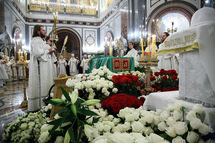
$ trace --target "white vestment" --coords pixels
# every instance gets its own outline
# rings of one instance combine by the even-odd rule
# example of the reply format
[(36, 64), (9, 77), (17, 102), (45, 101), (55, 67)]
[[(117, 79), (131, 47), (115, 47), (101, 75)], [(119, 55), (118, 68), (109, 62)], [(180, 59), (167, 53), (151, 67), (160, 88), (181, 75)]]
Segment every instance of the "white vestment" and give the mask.
[(73, 76), (77, 74), (77, 68), (78, 60), (75, 58), (71, 58), (68, 63), (68, 64), (70, 67), (70, 75)]
[(138, 53), (137, 50), (136, 51), (133, 47), (124, 57), (133, 57), (134, 59), (135, 66), (138, 65), (137, 57)]
[(12, 65), (12, 76), (14, 80), (17, 79), (17, 75), (16, 62), (14, 59), (11, 59), (10, 61)]
[(158, 65), (158, 69), (170, 70), (174, 68), (172, 64), (173, 57), (172, 59), (173, 55), (174, 54), (165, 54), (157, 56), (158, 61), (159, 59)]
[(8, 76), (9, 80), (13, 79), (12, 78), (12, 68), (11, 67), (12, 63), (10, 61), (6, 63), (6, 69)]
[(3, 65), (4, 60), (2, 60), (4, 59), (0, 60), (0, 72), (1, 70), (0, 74), (1, 72), (0, 79), (5, 80), (9, 79), (8, 78), (8, 75), (6, 71), (6, 64), (4, 63)]
[(43, 103), (43, 101), (42, 101), (48, 93), (42, 93), (42, 90), (50, 90), (48, 89), (44, 89), (44, 87), (49, 88), (51, 88), (43, 84), (48, 82), (46, 81), (49, 80), (50, 77), (45, 77), (49, 75), (48, 71), (50, 71), (47, 64), (48, 58), (47, 60), (49, 51), (47, 48), (46, 44), (42, 39), (41, 37), (35, 37), (32, 39), (31, 46), (31, 51), (30, 58), (29, 69), (28, 96), (28, 111), (34, 111), (38, 110), (42, 107)]
[(66, 67), (67, 63), (63, 58), (61, 61), (61, 58), (58, 62), (58, 68), (59, 74), (66, 74)]
[(82, 61), (80, 66), (82, 67), (83, 71), (84, 74), (86, 69), (87, 71), (89, 69), (88, 62), (89, 64), (89, 59), (85, 59), (85, 57)]

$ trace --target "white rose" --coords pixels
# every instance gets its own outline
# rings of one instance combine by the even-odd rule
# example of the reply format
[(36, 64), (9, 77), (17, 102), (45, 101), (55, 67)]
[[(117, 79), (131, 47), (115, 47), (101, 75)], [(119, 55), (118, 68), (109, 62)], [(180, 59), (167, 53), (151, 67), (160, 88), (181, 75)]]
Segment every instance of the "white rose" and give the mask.
[(51, 130), (54, 126), (53, 125), (45, 124), (43, 125), (42, 125), (41, 129), (41, 133), (44, 132)]
[(131, 126), (130, 122), (125, 122), (123, 125), (124, 130), (126, 131), (130, 130)]
[(186, 139), (185, 141), (182, 137), (178, 136), (172, 140), (172, 143), (186, 143)]
[(190, 121), (194, 119), (195, 117), (196, 119), (196, 112), (191, 110), (187, 113), (186, 118), (186, 120)]
[(161, 122), (161, 121), (159, 116), (154, 116), (154, 124), (157, 125)]
[(103, 93), (107, 92), (107, 88), (103, 87), (105, 88), (102, 88), (102, 93)]
[(168, 117), (166, 122), (168, 126), (169, 125), (170, 126), (176, 123), (176, 120), (172, 117)]
[(139, 118), (139, 112), (135, 111), (131, 114), (133, 116), (134, 120), (138, 120)]
[(146, 137), (149, 143), (166, 143), (165, 139), (158, 135), (153, 133), (150, 134), (150, 135)]
[(192, 109), (194, 111), (197, 113), (201, 114), (203, 112), (203, 108), (202, 104), (195, 104)]
[(190, 124), (193, 129), (199, 129), (199, 127), (200, 127), (202, 123), (200, 119), (196, 118), (192, 119), (192, 121), (191, 119)]
[(187, 124), (184, 122), (176, 122), (173, 126), (173, 127), (178, 135), (182, 135), (186, 133), (188, 130)]
[(110, 132), (111, 128), (109, 125), (104, 125), (104, 131), (106, 132)]
[(110, 121), (112, 121), (114, 117), (113, 115), (110, 115), (106, 118)]
[(112, 80), (112, 76), (110, 75), (106, 77), (110, 80)]
[(75, 81), (70, 78), (66, 81), (66, 86), (69, 87), (73, 87), (75, 85)]
[(209, 126), (203, 123), (202, 123), (198, 130), (201, 134), (206, 135), (210, 132), (212, 132), (212, 128)]
[(113, 82), (109, 82), (109, 88), (113, 88)]
[(141, 122), (137, 121), (136, 122), (132, 122), (134, 123), (130, 126), (132, 126), (132, 131), (137, 132), (141, 132), (141, 131), (143, 128), (143, 124)]
[(173, 112), (173, 116), (175, 120), (180, 120), (182, 117), (182, 112), (177, 110), (174, 110)]
[(112, 129), (112, 130), (114, 133), (117, 132), (124, 132), (124, 128), (122, 124), (119, 124)]
[(64, 141), (64, 137), (60, 136), (57, 136), (57, 137), (54, 143), (63, 143)]
[(161, 131), (165, 131), (167, 126), (165, 123), (166, 122), (160, 122), (158, 125), (158, 129)]
[(112, 91), (113, 93), (117, 93), (118, 91), (118, 89), (117, 88), (113, 88)]
[(146, 125), (146, 121), (145, 117), (141, 117), (139, 120), (139, 122), (140, 122), (144, 125)]
[(95, 138), (92, 142), (93, 143), (107, 143), (107, 137), (103, 136), (99, 136)]
[(145, 135), (149, 135), (154, 132), (151, 127), (145, 127), (143, 130), (143, 131)]
[(34, 122), (29, 122), (28, 125), (33, 127), (35, 124)]
[(170, 136), (171, 137), (175, 137), (176, 135), (175, 129), (174, 128), (170, 126), (171, 127), (166, 128), (166, 134)]
[(125, 121), (130, 122), (134, 121), (134, 116), (131, 115), (133, 114), (129, 114), (125, 115)]
[(101, 108), (101, 103), (97, 103), (96, 105), (95, 103), (96, 108)]
[(23, 131), (24, 130), (27, 128), (27, 123), (22, 123), (20, 127)]
[(42, 133), (41, 134), (38, 140), (40, 143), (44, 143), (48, 141), (50, 137), (49, 134), (49, 132), (47, 131)]
[(199, 137), (199, 135), (193, 131), (190, 132), (189, 131), (186, 139), (189, 143), (196, 143), (198, 141)]
[(96, 88), (98, 92), (101, 88), (101, 85), (99, 84), (98, 83)]
[(152, 114), (147, 114), (145, 117), (147, 123), (152, 123), (154, 120), (154, 115)]
[(161, 119), (165, 120), (169, 117), (169, 113), (165, 110), (163, 111), (162, 111), (160, 115)]
[(160, 109), (156, 109), (156, 115), (160, 115), (162, 112), (162, 110)]
[(114, 118), (112, 122), (116, 125), (121, 121), (120, 118)]

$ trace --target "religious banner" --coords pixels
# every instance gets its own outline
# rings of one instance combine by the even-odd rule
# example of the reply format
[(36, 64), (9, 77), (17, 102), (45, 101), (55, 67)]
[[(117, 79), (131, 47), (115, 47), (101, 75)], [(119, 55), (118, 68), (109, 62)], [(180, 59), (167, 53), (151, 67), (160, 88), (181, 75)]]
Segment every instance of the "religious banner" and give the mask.
[(123, 71), (130, 70), (130, 59), (128, 58), (114, 58), (112, 59), (113, 65), (113, 71)]

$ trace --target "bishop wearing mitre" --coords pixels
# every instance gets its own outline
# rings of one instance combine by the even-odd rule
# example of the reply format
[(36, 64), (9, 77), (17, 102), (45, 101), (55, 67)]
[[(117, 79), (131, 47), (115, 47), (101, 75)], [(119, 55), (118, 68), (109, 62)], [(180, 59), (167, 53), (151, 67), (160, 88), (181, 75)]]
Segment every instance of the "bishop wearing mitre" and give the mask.
[(77, 74), (77, 68), (78, 60), (76, 59), (74, 54), (72, 54), (72, 56), (68, 63), (68, 64), (70, 68), (70, 75), (73, 76)]
[(87, 59), (87, 55), (85, 54), (80, 66), (82, 67), (83, 71), (84, 74), (86, 69), (87, 71), (89, 69), (88, 62), (89, 64), (89, 59)]

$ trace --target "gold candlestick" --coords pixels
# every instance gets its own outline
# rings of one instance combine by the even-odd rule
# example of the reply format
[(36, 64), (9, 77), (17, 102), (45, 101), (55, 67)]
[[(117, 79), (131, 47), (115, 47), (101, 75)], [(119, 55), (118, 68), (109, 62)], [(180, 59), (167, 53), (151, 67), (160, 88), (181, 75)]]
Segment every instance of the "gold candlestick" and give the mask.
[(144, 40), (140, 39), (140, 42), (142, 50), (142, 58), (144, 58), (144, 50), (143, 45), (143, 41)]
[(112, 56), (112, 42), (110, 41), (109, 51), (109, 55)]

